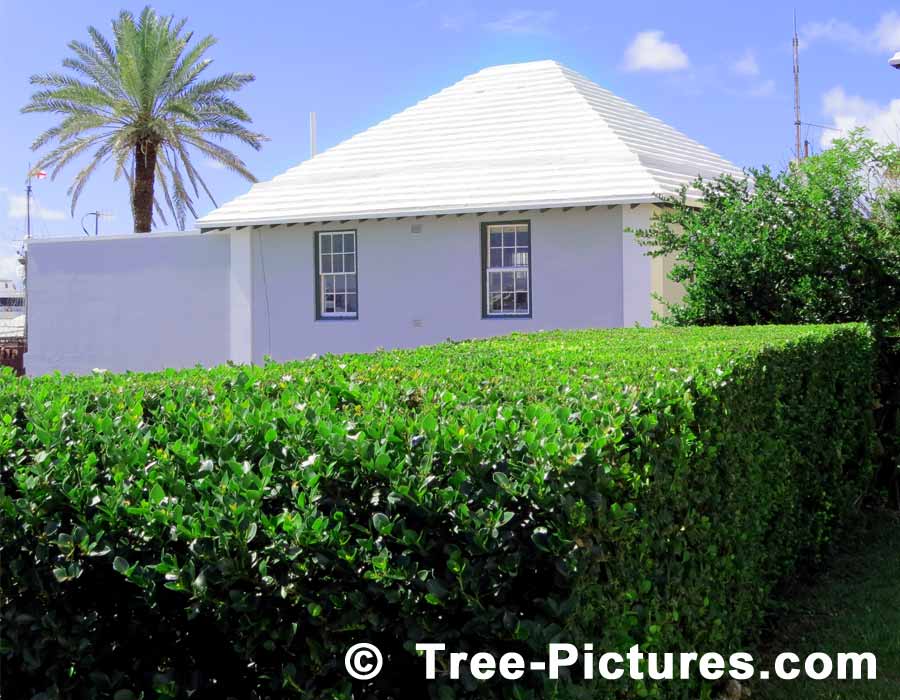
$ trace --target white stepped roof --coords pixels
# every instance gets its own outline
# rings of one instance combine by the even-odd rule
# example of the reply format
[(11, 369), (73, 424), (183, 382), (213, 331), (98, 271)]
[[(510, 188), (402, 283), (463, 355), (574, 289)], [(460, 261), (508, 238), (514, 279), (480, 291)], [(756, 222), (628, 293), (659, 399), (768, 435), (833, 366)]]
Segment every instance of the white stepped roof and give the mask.
[(657, 201), (659, 194), (672, 194), (699, 175), (712, 178), (721, 173), (741, 174), (733, 164), (638, 108), (555, 61), (539, 61), (486, 68), (270, 180), (262, 183), (197, 221), (202, 228), (256, 224), (301, 222)]

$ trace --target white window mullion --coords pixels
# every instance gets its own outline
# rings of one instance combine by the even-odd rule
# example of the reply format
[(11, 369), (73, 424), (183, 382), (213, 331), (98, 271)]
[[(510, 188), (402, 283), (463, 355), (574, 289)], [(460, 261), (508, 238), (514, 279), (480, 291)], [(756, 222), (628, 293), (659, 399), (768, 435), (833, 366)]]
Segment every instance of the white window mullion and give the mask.
[[(486, 224), (484, 239), (485, 253), (485, 315), (490, 316), (527, 316), (531, 314), (531, 287), (530, 268), (531, 246), (530, 225), (526, 223), (515, 224)], [(504, 280), (507, 276), (512, 278), (509, 291), (504, 288)], [(499, 298), (500, 309), (494, 309), (493, 301), (495, 297)], [(519, 306), (520, 295), (524, 295), (524, 307)], [(519, 278), (520, 274), (523, 278), (524, 288), (520, 288)], [(496, 286), (492, 285), (492, 277), (497, 282)]]
[[(356, 231), (328, 231), (318, 232), (318, 254), (319, 302), (318, 314), (320, 318), (357, 318), (359, 293), (357, 280), (358, 258)], [(330, 306), (328, 300), (330, 296), (331, 301)]]

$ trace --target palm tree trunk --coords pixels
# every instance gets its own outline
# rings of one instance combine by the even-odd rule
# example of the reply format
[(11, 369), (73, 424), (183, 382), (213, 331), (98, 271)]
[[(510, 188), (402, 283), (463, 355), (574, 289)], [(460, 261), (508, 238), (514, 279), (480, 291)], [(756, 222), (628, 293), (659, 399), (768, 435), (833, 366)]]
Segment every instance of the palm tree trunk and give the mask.
[(151, 141), (145, 141), (135, 145), (135, 172), (132, 199), (132, 205), (135, 233), (147, 233), (151, 232), (154, 196), (154, 184), (158, 145)]

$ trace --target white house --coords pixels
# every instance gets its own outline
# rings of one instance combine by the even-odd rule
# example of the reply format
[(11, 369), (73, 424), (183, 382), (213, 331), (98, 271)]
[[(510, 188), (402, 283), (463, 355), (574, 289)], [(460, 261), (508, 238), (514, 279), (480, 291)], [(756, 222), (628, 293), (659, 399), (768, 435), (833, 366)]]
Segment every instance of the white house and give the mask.
[(486, 68), (236, 198), (198, 221), (200, 232), (32, 241), (28, 250), (29, 372), (158, 369), (162, 367), (302, 358), (314, 353), (368, 351), (539, 329), (644, 325), (651, 323), (652, 292), (668, 297), (678, 292), (665, 277), (664, 261), (648, 257), (627, 229), (648, 226), (654, 203), (700, 175), (740, 174), (734, 165), (645, 112), (554, 61), (541, 61)]

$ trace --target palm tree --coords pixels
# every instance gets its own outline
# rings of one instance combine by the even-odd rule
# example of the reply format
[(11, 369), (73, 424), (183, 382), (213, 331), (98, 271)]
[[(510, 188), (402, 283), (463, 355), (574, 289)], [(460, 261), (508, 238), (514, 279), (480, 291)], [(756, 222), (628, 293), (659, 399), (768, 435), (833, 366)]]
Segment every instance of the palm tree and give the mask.
[[(236, 72), (206, 79), (203, 74), (213, 61), (203, 56), (217, 41), (210, 35), (191, 45), (192, 32), (182, 33), (187, 19), (159, 16), (148, 5), (137, 19), (125, 10), (112, 22), (113, 40), (111, 44), (98, 30), (89, 26), (90, 44), (72, 40), (68, 46), (75, 55), (62, 61), (70, 73), (51, 73), (32, 76), (31, 83), (42, 87), (21, 111), (61, 114), (61, 122), (41, 134), (32, 145), (33, 151), (53, 142), (57, 145), (36, 164), (35, 170), (49, 169), (53, 178), (70, 162), (90, 151), (88, 163), (79, 171), (68, 191), (73, 215), (79, 195), (100, 164), (114, 162), (114, 180), (124, 177), (129, 184), (135, 233), (150, 232), (155, 213), (168, 226), (161, 200), (182, 230), (188, 212), (195, 216), (194, 199), (203, 191), (215, 203), (213, 196), (191, 159), (194, 150), (250, 181), (256, 181), (242, 160), (217, 142), (229, 136), (258, 150), (266, 137), (245, 127), (252, 121), (247, 113), (227, 95), (255, 80), (253, 75)], [(154, 189), (158, 182), (162, 197)]]

